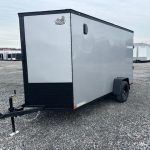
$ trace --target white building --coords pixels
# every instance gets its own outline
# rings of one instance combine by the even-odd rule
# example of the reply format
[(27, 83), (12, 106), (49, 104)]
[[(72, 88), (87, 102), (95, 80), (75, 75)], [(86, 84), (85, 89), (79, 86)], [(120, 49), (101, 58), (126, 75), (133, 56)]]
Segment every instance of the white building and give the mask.
[(21, 60), (21, 51), (19, 50), (3, 49), (1, 50), (0, 51), (0, 60)]
[(133, 57), (134, 62), (136, 60), (145, 61), (149, 61), (150, 59), (150, 45), (145, 43), (136, 43), (134, 44)]

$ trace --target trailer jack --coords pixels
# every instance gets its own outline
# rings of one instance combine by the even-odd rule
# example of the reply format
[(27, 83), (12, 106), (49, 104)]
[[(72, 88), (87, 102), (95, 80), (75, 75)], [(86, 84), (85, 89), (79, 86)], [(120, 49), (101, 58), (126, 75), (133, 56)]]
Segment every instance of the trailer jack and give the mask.
[(16, 131), (15, 122), (15, 117), (24, 115), (40, 111), (44, 110), (44, 107), (26, 107), (26, 105), (24, 104), (15, 108), (13, 105), (13, 101), (16, 95), (16, 91), (14, 91), (14, 95), (10, 96), (9, 99), (9, 106), (11, 107), (9, 107), (7, 112), (3, 113), (0, 113), (0, 119), (4, 119), (10, 117), (11, 117), (12, 131), (13, 132), (9, 135), (12, 136), (18, 133), (20, 131)]

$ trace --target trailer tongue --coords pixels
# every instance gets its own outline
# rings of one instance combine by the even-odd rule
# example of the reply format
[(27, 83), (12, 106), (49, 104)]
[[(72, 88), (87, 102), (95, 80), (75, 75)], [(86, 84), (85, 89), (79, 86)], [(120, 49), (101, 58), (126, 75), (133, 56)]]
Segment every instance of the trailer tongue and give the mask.
[(36, 107), (31, 108), (30, 106), (30, 108), (26, 108), (24, 104), (18, 107), (17, 108), (13, 107), (13, 101), (16, 95), (16, 91), (14, 91), (14, 95), (13, 95), (9, 98), (9, 102), (10, 108), (9, 106), (8, 111), (2, 114), (1, 112), (0, 115), (0, 119), (3, 119), (11, 117), (12, 128), (12, 132), (14, 133), (16, 132), (15, 123), (15, 117), (24, 115), (32, 113), (39, 111), (40, 111), (44, 110), (44, 107), (40, 107), (36, 108)]

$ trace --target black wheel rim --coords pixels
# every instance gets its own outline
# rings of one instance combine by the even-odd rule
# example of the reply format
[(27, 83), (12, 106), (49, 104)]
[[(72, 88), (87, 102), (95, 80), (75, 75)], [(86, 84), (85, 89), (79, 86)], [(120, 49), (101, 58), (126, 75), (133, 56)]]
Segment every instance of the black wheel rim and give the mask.
[(127, 86), (126, 85), (123, 89), (122, 96), (123, 100), (126, 100), (128, 96), (128, 91), (129, 91)]

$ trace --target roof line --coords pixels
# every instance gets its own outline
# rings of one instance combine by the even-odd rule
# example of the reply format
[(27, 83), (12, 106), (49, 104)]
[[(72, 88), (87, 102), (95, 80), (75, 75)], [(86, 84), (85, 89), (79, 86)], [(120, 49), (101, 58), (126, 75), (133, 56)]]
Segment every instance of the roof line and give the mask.
[(129, 32), (133, 33), (135, 32), (131, 30), (124, 27), (122, 27), (118, 25), (108, 22), (104, 20), (102, 20), (100, 19), (86, 14), (72, 9), (62, 9), (60, 10), (56, 10), (42, 11), (30, 12), (18, 13), (19, 17), (29, 16), (38, 15), (54, 14), (57, 13), (70, 13), (77, 14), (77, 15), (85, 17), (99, 22), (115, 27)]

